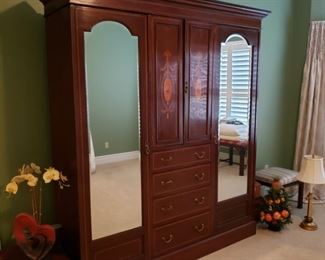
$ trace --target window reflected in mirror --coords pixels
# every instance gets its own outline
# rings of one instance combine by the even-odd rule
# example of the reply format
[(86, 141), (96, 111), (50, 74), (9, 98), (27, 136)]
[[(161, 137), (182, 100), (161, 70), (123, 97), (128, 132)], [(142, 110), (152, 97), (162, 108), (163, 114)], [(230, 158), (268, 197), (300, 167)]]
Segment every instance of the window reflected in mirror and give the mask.
[(219, 134), (218, 188), (218, 201), (222, 201), (242, 195), (246, 194), (248, 185), (247, 170), (249, 133), (250, 111), (251, 76), (252, 48), (242, 36), (237, 34), (233, 34), (227, 38), (227, 40), (221, 44), (220, 61), (219, 108), (219, 120), (218, 124)]
[(142, 225), (140, 149), (140, 120), (138, 58), (138, 38), (131, 35), (130, 31), (123, 25), (115, 22), (101, 22), (92, 28), (91, 32), (85, 32), (85, 57), (89, 139), (90, 179), (92, 238), (96, 239), (132, 229)]

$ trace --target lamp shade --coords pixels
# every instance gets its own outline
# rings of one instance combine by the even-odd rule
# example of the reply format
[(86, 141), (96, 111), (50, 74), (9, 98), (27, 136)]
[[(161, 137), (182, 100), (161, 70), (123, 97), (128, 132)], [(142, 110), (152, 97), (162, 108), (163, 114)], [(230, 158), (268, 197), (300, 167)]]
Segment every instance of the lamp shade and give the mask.
[(307, 155), (305, 155), (303, 160), (302, 163), (301, 169), (297, 177), (298, 180), (305, 183), (314, 184), (325, 184), (325, 174), (323, 164), (323, 158), (319, 156)]

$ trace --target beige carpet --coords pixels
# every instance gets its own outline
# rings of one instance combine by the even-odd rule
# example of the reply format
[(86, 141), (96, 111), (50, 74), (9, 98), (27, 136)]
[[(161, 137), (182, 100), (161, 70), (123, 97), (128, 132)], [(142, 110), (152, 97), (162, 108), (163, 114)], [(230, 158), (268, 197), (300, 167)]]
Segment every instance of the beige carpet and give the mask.
[(218, 201), (222, 201), (231, 198), (239, 196), (247, 193), (247, 172), (245, 169), (245, 175), (240, 177), (239, 172), (239, 165), (233, 165), (231, 166), (224, 162), (220, 162), (222, 163), (219, 163), (218, 176)]
[(290, 224), (287, 229), (280, 232), (274, 232), (267, 230), (258, 229), (256, 235), (239, 242), (205, 257), (201, 258), (201, 260), (325, 260), (325, 204), (314, 205), (314, 218), (320, 228), (316, 231), (306, 231), (300, 228), (299, 225), (306, 213), (306, 204), (303, 209), (294, 208), (293, 224)]
[(91, 175), (91, 206), (92, 228), (92, 238), (95, 239), (103, 237), (141, 226), (142, 225), (141, 190), (140, 164), (138, 159), (102, 165), (97, 165), (96, 173)]

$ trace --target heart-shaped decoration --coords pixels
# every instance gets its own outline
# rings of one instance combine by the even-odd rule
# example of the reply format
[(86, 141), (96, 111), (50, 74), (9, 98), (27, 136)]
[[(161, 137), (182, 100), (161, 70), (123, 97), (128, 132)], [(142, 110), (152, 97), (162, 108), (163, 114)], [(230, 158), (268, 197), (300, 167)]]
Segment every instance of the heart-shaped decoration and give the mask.
[(16, 241), (19, 246), (29, 258), (37, 260), (43, 259), (47, 254), (50, 250), (54, 244), (55, 240), (55, 231), (53, 227), (49, 225), (40, 225), (36, 222), (35, 218), (30, 215), (25, 213), (20, 213), (22, 214), (17, 215), (14, 222), (14, 226), (13, 233)]

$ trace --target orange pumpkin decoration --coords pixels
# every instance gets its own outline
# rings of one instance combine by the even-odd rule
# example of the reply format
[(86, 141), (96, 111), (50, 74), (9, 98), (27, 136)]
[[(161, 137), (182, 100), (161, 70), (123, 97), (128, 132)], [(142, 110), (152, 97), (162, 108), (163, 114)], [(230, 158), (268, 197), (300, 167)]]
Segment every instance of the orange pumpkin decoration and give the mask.
[(289, 216), (289, 212), (286, 210), (282, 210), (281, 214), (283, 218), (287, 218)]
[(267, 222), (271, 222), (272, 221), (272, 217), (271, 214), (267, 213), (266, 215), (265, 213), (265, 219)]
[(279, 220), (281, 218), (281, 214), (277, 211), (273, 213), (273, 217), (275, 220)]

